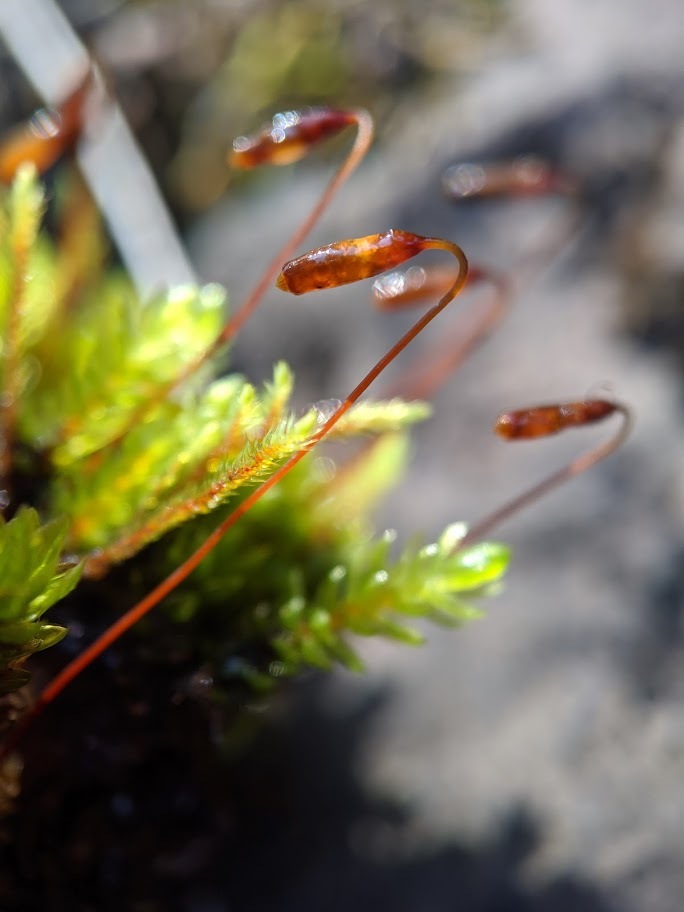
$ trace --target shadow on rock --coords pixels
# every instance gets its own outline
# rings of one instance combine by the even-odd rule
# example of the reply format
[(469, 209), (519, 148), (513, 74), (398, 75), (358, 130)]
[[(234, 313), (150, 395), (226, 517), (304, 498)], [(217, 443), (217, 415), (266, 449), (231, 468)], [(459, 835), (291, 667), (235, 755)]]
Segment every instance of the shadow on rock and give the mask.
[[(3, 910), (71, 910), (144, 910), (148, 912), (223, 912), (376, 910), (383, 905), (395, 912), (567, 912), (613, 912), (616, 908), (591, 885), (571, 873), (534, 890), (526, 884), (521, 870), (544, 836), (526, 810), (513, 809), (491, 842), (475, 848), (451, 842), (425, 849), (401, 850), (411, 817), (408, 807), (372, 796), (359, 783), (354, 772), (364, 737), (387, 696), (377, 694), (345, 717), (332, 719), (321, 713), (317, 701), (321, 680), (314, 678), (295, 687), (290, 713), (268, 721), (239, 761), (222, 761), (210, 747), (196, 704), (171, 707), (165, 715), (125, 723), (122, 713), (115, 721), (116, 736), (102, 724), (98, 735), (54, 747), (53, 764), (29, 773), (2, 867), (8, 876), (0, 890)], [(59, 726), (55, 723), (44, 735), (56, 740)], [(80, 713), (79, 731), (91, 729)]]

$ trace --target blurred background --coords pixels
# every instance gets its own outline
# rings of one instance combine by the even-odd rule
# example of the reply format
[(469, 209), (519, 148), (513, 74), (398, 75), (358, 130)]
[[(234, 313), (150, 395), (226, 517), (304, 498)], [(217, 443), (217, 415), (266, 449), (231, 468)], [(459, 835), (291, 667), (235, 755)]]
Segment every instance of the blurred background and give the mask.
[[(679, 0), (337, 0), (63, 0), (61, 9), (102, 68), (152, 168), (201, 281), (221, 281), (237, 303), (316, 198), (350, 140), (330, 144), (298, 167), (237, 175), (226, 167), (226, 151), (235, 136), (255, 129), (279, 110), (314, 102), (369, 107), (378, 124), (378, 141), (306, 246), (396, 228), (455, 239), (475, 263), (524, 279), (504, 325), (436, 397), (434, 417), (415, 433), (412, 463), (404, 484), (382, 507), (377, 524), (430, 538), (451, 520), (474, 520), (606, 433), (605, 429), (545, 442), (505, 446), (490, 435), (499, 410), (606, 390), (635, 407), (634, 435), (619, 455), (500, 529), (515, 554), (504, 592), (488, 604), (486, 617), (459, 633), (427, 629), (428, 643), (417, 651), (376, 642), (361, 645), (369, 672), (361, 678), (343, 672), (302, 680), (270, 706), (254, 746), (228, 769), (220, 786), (184, 782), (177, 770), (138, 793), (125, 783), (109, 783), (99, 802), (109, 835), (96, 860), (72, 861), (71, 885), (44, 896), (41, 908), (167, 910), (376, 910), (380, 904), (398, 912), (567, 912), (670, 912), (680, 908), (684, 887), (684, 515), (682, 393), (684, 253), (684, 7)], [(296, 371), (300, 404), (344, 395), (414, 317), (374, 313), (368, 289), (358, 288), (298, 299), (271, 294), (235, 344), (231, 364), (257, 381), (269, 375), (273, 360), (284, 357)], [(576, 207), (561, 199), (455, 204), (442, 193), (442, 173), (455, 162), (497, 160), (538, 154), (576, 179), (581, 192)], [(24, 117), (38, 102), (15, 60), (3, 54), (0, 118), (7, 125)], [(520, 265), (543, 246), (558, 251), (533, 273)], [(473, 292), (461, 308), (477, 308), (482, 299)], [(440, 320), (458, 321), (457, 305)], [(126, 200), (125, 179), (114, 190)]]

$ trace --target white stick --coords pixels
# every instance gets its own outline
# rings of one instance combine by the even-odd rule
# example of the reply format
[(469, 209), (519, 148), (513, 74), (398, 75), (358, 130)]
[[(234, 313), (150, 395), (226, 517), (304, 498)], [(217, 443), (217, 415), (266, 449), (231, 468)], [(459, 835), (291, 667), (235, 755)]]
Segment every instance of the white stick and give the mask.
[[(108, 100), (101, 115), (96, 116), (96, 129), (79, 145), (78, 160), (85, 177), (107, 223), (113, 239), (136, 287), (145, 296), (171, 285), (196, 282), (195, 273), (183, 248), (155, 181), (119, 108), (114, 101)], [(47, 103), (54, 104), (70, 92), (90, 64), (88, 54), (67, 20), (52, 0), (0, 0), (0, 34), (27, 77)]]

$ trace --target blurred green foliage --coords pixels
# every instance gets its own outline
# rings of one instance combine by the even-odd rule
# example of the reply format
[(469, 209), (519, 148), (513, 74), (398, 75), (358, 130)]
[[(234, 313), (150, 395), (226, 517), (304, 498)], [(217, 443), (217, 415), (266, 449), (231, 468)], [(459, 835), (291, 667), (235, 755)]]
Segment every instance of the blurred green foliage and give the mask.
[(432, 0), (427, 4), (413, 0), (351, 0), (251, 0), (237, 4), (221, 0), (129, 0), (112, 11), (111, 3), (91, 0), (87, 10), (62, 0), (77, 26), (82, 20), (100, 62), (117, 83), (117, 93), (181, 221), (203, 210), (223, 196), (228, 180), (224, 155), (234, 136), (257, 127), (275, 111), (313, 103), (368, 107), (373, 111), (380, 136), (386, 119), (401, 106), (404, 98), (429, 83), (437, 89), (443, 76), (470, 71), (485, 55), (488, 38), (505, 19), (506, 0)]

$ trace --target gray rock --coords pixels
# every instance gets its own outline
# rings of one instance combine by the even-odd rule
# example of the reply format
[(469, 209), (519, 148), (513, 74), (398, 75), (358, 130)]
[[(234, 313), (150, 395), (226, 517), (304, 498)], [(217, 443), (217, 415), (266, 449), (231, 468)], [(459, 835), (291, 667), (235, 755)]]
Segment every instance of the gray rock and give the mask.
[[(404, 486), (381, 511), (380, 521), (407, 536), (420, 527), (429, 537), (453, 519), (475, 519), (608, 432), (605, 428), (545, 442), (505, 446), (490, 437), (490, 423), (501, 408), (582, 396), (603, 382), (636, 410), (634, 436), (618, 455), (500, 530), (515, 552), (505, 591), (487, 606), (487, 617), (457, 634), (428, 629), (428, 644), (417, 652), (376, 642), (361, 645), (370, 670), (362, 679), (341, 672), (321, 686), (316, 710), (330, 720), (352, 714), (378, 687), (391, 692), (362, 739), (356, 759), (360, 782), (378, 800), (407, 804), (412, 814), (400, 840), (354, 828), (361, 851), (411, 862), (453, 843), (485, 855), (512, 814), (521, 808), (540, 832), (515, 871), (514, 880), (527, 898), (514, 908), (604, 908), (597, 897), (609, 897), (624, 912), (680, 909), (684, 863), (684, 675), (682, 623), (683, 451), (679, 374), (673, 357), (639, 347), (622, 331), (628, 276), (624, 255), (634, 213), (654, 204), (649, 195), (673, 131), (681, 134), (684, 70), (681, 53), (684, 7), (678, 0), (645, 3), (616, 0), (588, 3), (518, 0), (509, 4), (510, 20), (479, 69), (434, 97), (398, 104), (386, 141), (354, 177), (311, 240), (311, 245), (393, 227), (454, 237), (476, 261), (513, 270), (520, 255), (563, 225), (564, 206), (545, 202), (457, 208), (440, 198), (441, 168), (463, 156), (540, 152), (578, 175), (588, 190), (583, 226), (552, 264), (521, 290), (504, 325), (437, 397), (435, 418), (416, 433), (414, 461)], [(396, 336), (408, 318), (374, 315), (364, 288), (302, 299), (270, 298), (239, 341), (236, 360), (265, 374), (275, 356), (289, 359), (304, 382), (304, 400), (341, 396)], [(210, 217), (192, 240), (200, 271), (243, 294), (261, 259), (310, 206), (323, 178), (307, 171), (291, 182), (280, 178), (248, 208), (233, 202)], [(681, 270), (684, 249), (680, 243), (682, 210), (681, 161), (665, 160), (672, 179), (643, 230), (653, 256)], [(569, 874), (596, 890), (592, 903), (579, 892), (563, 906), (551, 888)], [(456, 908), (448, 903), (405, 905), (406, 897), (391, 908)], [(440, 320), (444, 327), (461, 316), (458, 302)], [(466, 898), (460, 908), (490, 908)]]

